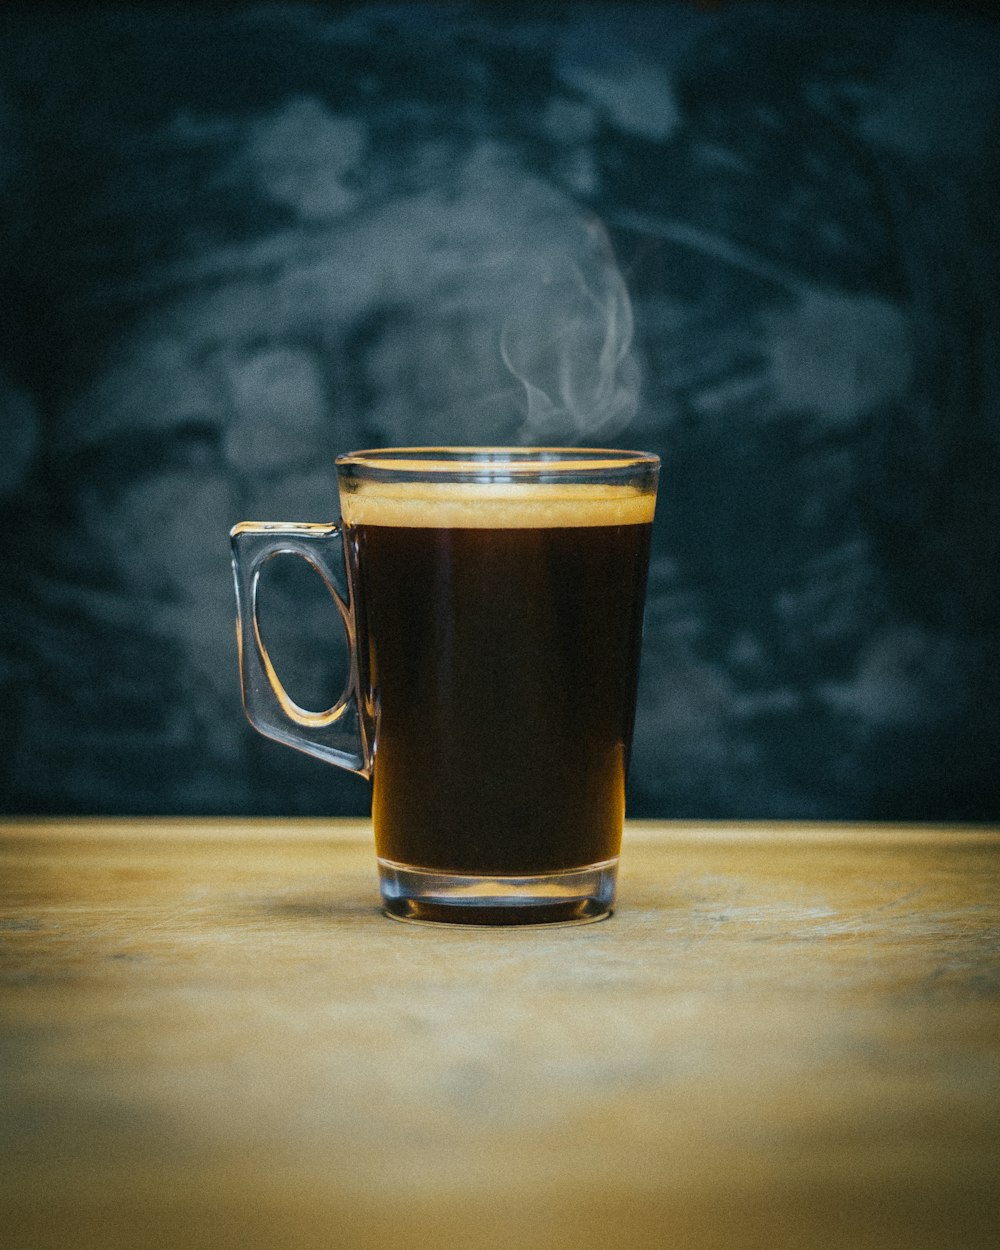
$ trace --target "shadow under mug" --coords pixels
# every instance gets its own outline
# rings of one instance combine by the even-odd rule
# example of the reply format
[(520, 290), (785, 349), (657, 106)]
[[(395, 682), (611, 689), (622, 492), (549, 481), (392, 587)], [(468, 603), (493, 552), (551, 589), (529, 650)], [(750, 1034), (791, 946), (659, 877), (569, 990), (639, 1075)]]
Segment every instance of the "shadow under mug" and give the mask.
[[(326, 524), (243, 522), (232, 530), (242, 688), (246, 715), (261, 733), (371, 779), (373, 821), (384, 910), (399, 920), (472, 924), (580, 923), (604, 918), (613, 910), (635, 704), (643, 610), (659, 459), (650, 453), (600, 449), (452, 447), (363, 450), (337, 458), (341, 522)], [(304, 711), (285, 692), (260, 632), (256, 599), (262, 565), (283, 553), (304, 557), (325, 581), (346, 630), (350, 659), (346, 688), (332, 708)]]

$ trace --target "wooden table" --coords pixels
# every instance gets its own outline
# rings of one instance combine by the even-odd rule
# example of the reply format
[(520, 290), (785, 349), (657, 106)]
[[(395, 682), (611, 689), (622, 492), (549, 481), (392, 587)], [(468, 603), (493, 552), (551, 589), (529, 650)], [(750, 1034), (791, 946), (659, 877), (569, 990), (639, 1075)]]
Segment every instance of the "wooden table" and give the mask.
[(361, 821), (8, 821), (0, 826), (0, 1044), (0, 1245), (13, 1249), (408, 1247), (561, 1250), (577, 1245), (736, 1250), (1000, 1247), (1000, 831), (875, 826), (630, 824), (626, 836), (618, 914), (604, 924), (546, 930), (438, 929), (397, 924), (378, 914), (371, 834)]

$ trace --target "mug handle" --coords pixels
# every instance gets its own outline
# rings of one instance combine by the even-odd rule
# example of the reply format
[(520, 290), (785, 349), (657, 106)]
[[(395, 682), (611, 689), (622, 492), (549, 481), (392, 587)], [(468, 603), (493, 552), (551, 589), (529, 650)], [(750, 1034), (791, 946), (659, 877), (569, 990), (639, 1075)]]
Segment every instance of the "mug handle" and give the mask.
[[(344, 564), (342, 529), (336, 524), (241, 522), (231, 530), (232, 562), (237, 604), (237, 638), (243, 705), (250, 724), (267, 737), (369, 778), (372, 760), (359, 691), (356, 624), (350, 578), (341, 571)], [(299, 707), (283, 687), (269, 655), (260, 627), (257, 606), (260, 572), (266, 561), (281, 555), (296, 555), (307, 561), (322, 578), (338, 610), (347, 637), (349, 664), (344, 690), (332, 707), (318, 713)]]

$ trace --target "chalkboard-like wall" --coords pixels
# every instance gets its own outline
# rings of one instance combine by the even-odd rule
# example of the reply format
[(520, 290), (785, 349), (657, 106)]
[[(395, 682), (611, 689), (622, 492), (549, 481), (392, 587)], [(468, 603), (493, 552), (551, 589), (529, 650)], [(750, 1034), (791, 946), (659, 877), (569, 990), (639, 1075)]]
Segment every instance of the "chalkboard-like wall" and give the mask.
[[(324, 520), (335, 513), (334, 455), (360, 446), (439, 442), (571, 442), (649, 448), (664, 456), (630, 797), (631, 815), (996, 820), (1000, 815), (1000, 269), (997, 216), (1000, 26), (971, 14), (927, 7), (676, 3), (657, 6), (201, 6), (11, 9), (0, 16), (0, 523), (0, 805), (5, 812), (358, 813), (368, 810), (366, 784), (255, 736), (240, 713), (226, 531), (239, 518)], [(343, 657), (327, 646), (332, 610), (305, 566), (274, 570), (266, 588), (270, 627), (293, 693), (315, 705), (337, 689)], [(574, 289), (604, 320), (569, 334)], [(593, 375), (593, 347), (612, 343), (612, 385)], [(573, 384), (560, 382), (562, 361), (531, 348), (569, 342)]]

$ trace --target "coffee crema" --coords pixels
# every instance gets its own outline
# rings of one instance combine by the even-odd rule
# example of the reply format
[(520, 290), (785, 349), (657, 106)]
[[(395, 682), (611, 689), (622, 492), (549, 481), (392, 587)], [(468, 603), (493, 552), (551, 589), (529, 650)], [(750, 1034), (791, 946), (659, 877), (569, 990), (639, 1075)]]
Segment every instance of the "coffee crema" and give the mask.
[(632, 487), (606, 484), (490, 482), (361, 482), (341, 495), (342, 520), (348, 525), (363, 524), (412, 528), (436, 527), (480, 529), (559, 528), (652, 524), (656, 497)]

